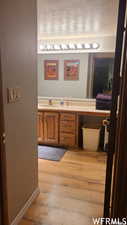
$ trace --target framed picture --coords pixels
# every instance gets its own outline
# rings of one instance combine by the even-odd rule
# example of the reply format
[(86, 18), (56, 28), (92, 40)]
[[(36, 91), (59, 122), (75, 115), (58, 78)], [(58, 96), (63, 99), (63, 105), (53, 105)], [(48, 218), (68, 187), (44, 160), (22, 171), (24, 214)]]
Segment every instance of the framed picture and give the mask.
[(80, 60), (65, 60), (64, 63), (64, 80), (78, 80), (79, 78), (79, 70)]
[(45, 80), (58, 80), (58, 60), (45, 60), (44, 63), (44, 74)]

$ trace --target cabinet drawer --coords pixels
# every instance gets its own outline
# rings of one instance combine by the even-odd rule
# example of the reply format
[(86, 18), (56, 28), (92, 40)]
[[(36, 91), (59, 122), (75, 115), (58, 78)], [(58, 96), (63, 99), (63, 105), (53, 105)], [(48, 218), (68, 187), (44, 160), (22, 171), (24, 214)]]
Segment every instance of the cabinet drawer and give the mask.
[(61, 133), (60, 136), (60, 144), (67, 146), (75, 146), (75, 135), (71, 134), (67, 134)]
[(70, 121), (75, 121), (76, 117), (74, 113), (61, 113), (60, 118), (61, 120), (65, 121), (72, 120)]
[(60, 124), (60, 132), (69, 133), (74, 133), (75, 135), (75, 121), (71, 120), (73, 121), (69, 121), (65, 120), (67, 121), (61, 121)]

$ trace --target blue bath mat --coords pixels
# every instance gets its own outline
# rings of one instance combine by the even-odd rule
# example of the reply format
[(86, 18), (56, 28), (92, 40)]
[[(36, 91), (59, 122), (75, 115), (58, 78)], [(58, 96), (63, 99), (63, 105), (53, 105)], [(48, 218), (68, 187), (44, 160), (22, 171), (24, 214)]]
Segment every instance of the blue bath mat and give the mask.
[(38, 158), (43, 159), (54, 161), (60, 161), (61, 159), (64, 155), (67, 150), (68, 149), (55, 147), (43, 146), (39, 145), (38, 148)]

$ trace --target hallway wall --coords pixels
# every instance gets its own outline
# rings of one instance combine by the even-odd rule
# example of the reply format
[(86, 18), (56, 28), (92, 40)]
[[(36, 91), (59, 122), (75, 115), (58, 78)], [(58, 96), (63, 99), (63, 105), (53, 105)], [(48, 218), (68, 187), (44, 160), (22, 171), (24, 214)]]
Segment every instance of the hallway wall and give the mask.
[[(37, 114), (37, 84), (36, 51), (36, 36), (37, 38), (36, 29), (36, 0), (11, 0), (13, 1), (6, 0), (2, 0), (0, 9), (0, 35), (1, 39), (0, 41), (1, 57), (2, 69), (4, 108), (6, 142), (5, 147), (6, 156), (7, 178), (8, 211), (9, 217), (9, 225), (10, 225), (29, 198), (38, 186), (38, 175), (37, 152), (36, 118)], [(21, 96), (20, 100), (12, 103), (8, 103), (7, 98), (7, 88), (14, 88), (19, 87)]]

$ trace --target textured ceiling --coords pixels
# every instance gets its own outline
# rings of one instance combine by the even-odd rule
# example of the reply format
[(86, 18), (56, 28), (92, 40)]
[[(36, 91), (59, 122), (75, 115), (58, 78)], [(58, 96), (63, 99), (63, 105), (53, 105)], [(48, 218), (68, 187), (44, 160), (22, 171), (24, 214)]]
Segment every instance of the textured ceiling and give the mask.
[(38, 39), (47, 38), (54, 38), (58, 37), (63, 38), (63, 37), (80, 36), (86, 37), (93, 36), (108, 36), (115, 35), (116, 29), (117, 20), (118, 0), (38, 0)]

